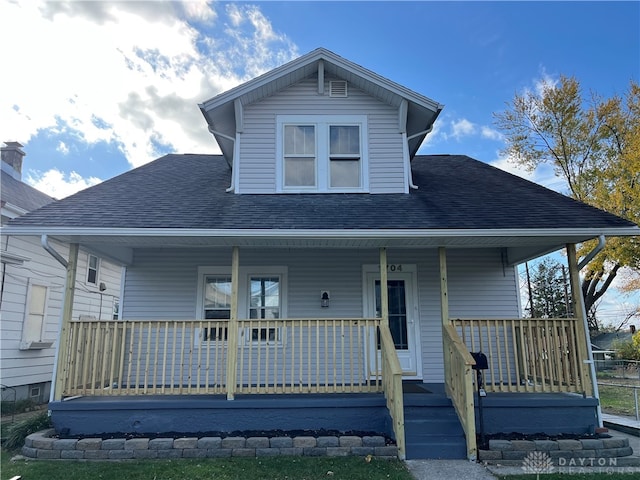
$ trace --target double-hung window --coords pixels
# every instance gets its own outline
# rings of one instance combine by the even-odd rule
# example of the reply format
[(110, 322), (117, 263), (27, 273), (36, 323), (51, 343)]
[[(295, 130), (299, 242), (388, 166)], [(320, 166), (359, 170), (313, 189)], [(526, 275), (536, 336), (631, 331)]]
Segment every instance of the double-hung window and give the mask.
[(366, 139), (367, 125), (366, 116), (346, 116), (311, 115), (307, 116), (278, 116), (278, 131), (280, 136), (278, 144), (278, 163), (279, 191), (295, 193), (312, 192), (366, 192), (368, 188), (367, 179), (367, 170)]
[[(264, 266), (260, 267), (240, 267), (239, 271), (237, 299), (239, 325), (244, 331), (240, 333), (240, 342), (270, 343), (283, 341), (283, 331), (278, 321), (286, 316), (286, 288), (287, 268), (280, 266)], [(232, 278), (229, 267), (207, 267), (203, 266), (198, 268), (198, 307), (203, 319), (213, 322), (208, 328), (198, 329), (195, 338), (195, 342), (218, 341), (226, 341), (228, 337), (228, 321), (231, 317), (232, 293)]]
[(284, 125), (284, 182), (286, 186), (299, 187), (316, 187), (316, 150), (315, 129), (315, 125)]
[(329, 188), (360, 188), (362, 179), (361, 170), (361, 138), (359, 125), (329, 125), (329, 163), (330, 177)]
[[(272, 320), (280, 319), (280, 279), (276, 276), (263, 277), (251, 276), (250, 281), (250, 295), (249, 316), (251, 320), (256, 319), (265, 321)], [(251, 328), (251, 341), (278, 341), (277, 329), (272, 327)]]
[[(231, 296), (231, 277), (227, 276), (206, 276), (205, 281), (204, 304), (204, 316), (206, 320), (230, 320)], [(203, 332), (203, 341), (227, 340), (227, 326), (223, 327), (217, 327), (205, 328)]]
[(87, 277), (86, 284), (97, 285), (98, 281), (99, 263), (99, 258), (94, 255), (88, 254), (87, 267)]

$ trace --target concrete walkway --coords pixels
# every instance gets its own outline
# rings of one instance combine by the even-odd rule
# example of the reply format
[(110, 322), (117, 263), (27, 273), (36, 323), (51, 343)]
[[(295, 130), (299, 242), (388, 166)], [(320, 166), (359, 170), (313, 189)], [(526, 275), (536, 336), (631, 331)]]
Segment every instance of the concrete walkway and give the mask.
[(466, 460), (407, 460), (406, 463), (409, 470), (417, 480), (485, 480), (495, 480), (497, 477), (483, 465), (479, 463), (470, 462)]
[[(409, 470), (416, 480), (494, 480), (501, 476), (526, 474), (522, 467), (491, 465), (486, 466), (481, 463), (476, 463), (465, 460), (406, 460), (406, 464)], [(610, 465), (609, 459), (595, 459), (607, 462), (603, 465), (580, 465), (579, 458), (574, 464), (559, 466), (554, 466), (554, 472), (563, 473), (595, 473), (604, 474), (616, 472), (625, 473), (640, 473), (640, 423), (632, 418), (603, 414), (603, 420), (609, 431), (609, 435), (615, 438), (619, 437), (628, 439), (633, 452), (632, 456), (618, 459), (617, 465)]]

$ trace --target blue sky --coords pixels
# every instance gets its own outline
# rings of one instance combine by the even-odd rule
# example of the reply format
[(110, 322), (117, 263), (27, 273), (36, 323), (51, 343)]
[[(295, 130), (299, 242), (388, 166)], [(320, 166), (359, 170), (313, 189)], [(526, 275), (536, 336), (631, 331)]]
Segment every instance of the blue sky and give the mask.
[(0, 32), (3, 72), (0, 79), (0, 141), (21, 141), (27, 154), (23, 175), (24, 180), (58, 199), (168, 153), (218, 153), (218, 149), (196, 104), (259, 74), (321, 46), (445, 105), (435, 128), (420, 153), (463, 153), (564, 192), (564, 187), (547, 167), (530, 173), (519, 171), (499, 153), (505, 144), (493, 123), (493, 113), (502, 110), (514, 95), (564, 75), (577, 77), (586, 92), (594, 91), (606, 97), (624, 94), (631, 80), (640, 81), (640, 2), (369, 2), (235, 2), (81, 2), (0, 0), (0, 17), (6, 20)]

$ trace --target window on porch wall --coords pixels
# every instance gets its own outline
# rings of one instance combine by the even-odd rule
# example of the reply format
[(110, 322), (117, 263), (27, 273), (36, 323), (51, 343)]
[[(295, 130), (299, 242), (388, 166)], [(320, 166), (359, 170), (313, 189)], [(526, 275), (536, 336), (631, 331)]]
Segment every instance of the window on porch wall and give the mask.
[[(205, 284), (204, 318), (207, 320), (230, 320), (231, 296), (231, 277), (225, 276), (206, 276)], [(227, 328), (219, 328), (213, 327), (211, 328), (205, 328), (203, 334), (203, 341), (227, 340)]]
[[(280, 318), (280, 281), (279, 277), (254, 277), (252, 276), (250, 280), (250, 302), (249, 319), (267, 320), (275, 320)], [(251, 333), (251, 340), (255, 342), (279, 341), (278, 329), (274, 328), (252, 328)]]

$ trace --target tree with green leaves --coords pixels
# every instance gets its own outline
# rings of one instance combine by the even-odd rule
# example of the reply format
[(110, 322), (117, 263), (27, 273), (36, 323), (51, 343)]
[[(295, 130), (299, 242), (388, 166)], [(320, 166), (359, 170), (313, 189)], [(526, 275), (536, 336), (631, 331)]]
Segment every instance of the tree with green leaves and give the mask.
[(631, 339), (625, 342), (620, 342), (615, 344), (614, 346), (616, 353), (616, 357), (620, 359), (640, 361), (640, 330), (633, 335)]
[(535, 318), (562, 318), (568, 316), (570, 300), (569, 284), (566, 271), (560, 263), (550, 257), (549, 256), (530, 268), (528, 267), (529, 305), (527, 309), (530, 317)]
[[(640, 223), (640, 114), (640, 85), (632, 81), (625, 96), (605, 99), (594, 93), (588, 98), (583, 98), (581, 87), (576, 78), (561, 76), (558, 82), (544, 81), (537, 90), (516, 94), (505, 110), (494, 114), (495, 123), (505, 136), (506, 146), (502, 153), (508, 156), (511, 161), (532, 171), (541, 165), (553, 165), (556, 175), (565, 180), (569, 193), (573, 198), (628, 219), (636, 224)], [(621, 270), (630, 269), (630, 280), (622, 286), (629, 291), (637, 289), (640, 285), (637, 280), (640, 269), (640, 237), (618, 237), (609, 239), (604, 250), (589, 263), (583, 272), (582, 289), (591, 329), (597, 330), (599, 326), (595, 314), (596, 305)], [(595, 247), (595, 242), (586, 242), (578, 251), (583, 254)]]

